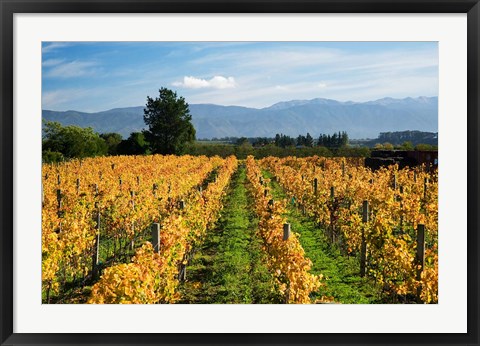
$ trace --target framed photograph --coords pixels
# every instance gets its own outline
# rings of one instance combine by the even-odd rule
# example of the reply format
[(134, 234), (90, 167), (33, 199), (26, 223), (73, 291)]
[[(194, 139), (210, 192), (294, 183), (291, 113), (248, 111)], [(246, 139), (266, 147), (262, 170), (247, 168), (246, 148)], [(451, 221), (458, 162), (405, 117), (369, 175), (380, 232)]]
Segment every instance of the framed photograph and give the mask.
[(477, 0), (417, 1), (200, 1), (33, 1), (0, 0), (1, 24), (1, 215), (1, 345), (72, 344), (166, 345), (171, 344), (417, 344), (478, 345), (478, 265), (479, 31), (480, 6)]

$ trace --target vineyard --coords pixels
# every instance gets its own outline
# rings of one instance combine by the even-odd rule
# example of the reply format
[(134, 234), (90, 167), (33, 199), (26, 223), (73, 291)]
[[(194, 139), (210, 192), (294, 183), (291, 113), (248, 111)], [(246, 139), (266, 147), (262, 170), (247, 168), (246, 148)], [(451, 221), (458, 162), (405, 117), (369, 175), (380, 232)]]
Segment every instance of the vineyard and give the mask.
[(349, 158), (297, 157), (236, 160), (234, 156), (224, 159), (218, 157), (149, 155), (106, 157), (74, 160), (59, 164), (43, 164), (42, 172), (42, 303), (140, 304), (181, 303), (433, 303), (438, 303), (438, 174), (423, 167), (399, 169), (396, 165), (374, 171), (365, 167), (363, 159)]

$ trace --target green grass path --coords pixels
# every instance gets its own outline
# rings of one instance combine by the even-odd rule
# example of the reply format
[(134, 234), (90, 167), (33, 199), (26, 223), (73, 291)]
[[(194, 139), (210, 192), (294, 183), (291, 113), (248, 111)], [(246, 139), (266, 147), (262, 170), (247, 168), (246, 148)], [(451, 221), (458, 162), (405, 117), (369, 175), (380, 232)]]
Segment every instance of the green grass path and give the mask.
[[(359, 264), (357, 259), (352, 257), (343, 256), (339, 250), (329, 244), (323, 230), (319, 229), (311, 218), (302, 215), (300, 211), (289, 203), (287, 209), (286, 217), (291, 225), (292, 230), (300, 235), (299, 239), (301, 244), (305, 251), (306, 255), (312, 262), (312, 268), (311, 272), (314, 274), (323, 274), (326, 279), (326, 286), (319, 291), (319, 295), (333, 296), (336, 302), (347, 304), (359, 304), (381, 303), (379, 290), (371, 282), (359, 276)], [(287, 198), (283, 189), (277, 182), (272, 179), (270, 183), (271, 193), (274, 199), (279, 200)], [(266, 178), (272, 178), (272, 173), (263, 170), (263, 176)]]
[(279, 303), (279, 298), (274, 292), (273, 280), (265, 265), (261, 239), (256, 235), (257, 223), (250, 204), (252, 202), (247, 192), (246, 186), (247, 182), (245, 168), (242, 164), (234, 175), (225, 199), (221, 216), (214, 229), (208, 231), (206, 238), (201, 247), (196, 253), (191, 262), (187, 267), (187, 280), (181, 287), (180, 291), (182, 298), (181, 303)]

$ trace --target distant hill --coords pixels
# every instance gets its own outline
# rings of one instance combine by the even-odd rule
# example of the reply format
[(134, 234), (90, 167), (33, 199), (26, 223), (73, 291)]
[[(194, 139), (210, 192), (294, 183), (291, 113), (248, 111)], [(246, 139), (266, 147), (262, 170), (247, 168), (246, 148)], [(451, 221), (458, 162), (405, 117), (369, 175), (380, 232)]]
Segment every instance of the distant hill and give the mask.
[[(198, 138), (244, 137), (273, 137), (277, 132), (295, 137), (308, 132), (315, 138), (321, 133), (331, 133), (345, 130), (351, 138), (376, 138), (379, 133), (411, 130), (438, 132), (438, 97), (420, 97), (400, 99), (387, 98), (366, 102), (343, 102), (319, 98), (311, 100), (296, 100), (277, 103), (269, 107), (259, 109), (235, 106), (223, 106), (211, 104), (190, 104), (190, 110)], [(42, 111), (43, 120), (57, 121), (64, 125), (77, 125), (83, 127), (91, 127), (99, 133), (116, 132), (126, 137), (132, 132), (139, 131), (145, 127), (143, 120), (143, 106), (136, 107), (120, 108), (94, 113), (71, 111), (60, 112), (47, 110)]]

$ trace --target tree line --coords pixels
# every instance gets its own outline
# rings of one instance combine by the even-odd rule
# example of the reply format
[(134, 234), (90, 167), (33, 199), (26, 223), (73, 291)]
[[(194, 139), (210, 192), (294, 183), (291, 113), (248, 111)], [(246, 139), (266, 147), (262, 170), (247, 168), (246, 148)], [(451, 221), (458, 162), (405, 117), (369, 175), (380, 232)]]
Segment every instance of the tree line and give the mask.
[(292, 137), (286, 135), (280, 134), (276, 134), (274, 142), (276, 146), (284, 148), (292, 146), (299, 146), (308, 147), (321, 146), (325, 147), (329, 149), (336, 149), (347, 146), (349, 141), (348, 135), (346, 131), (340, 132), (332, 134), (321, 134), (316, 140), (308, 133), (305, 135), (299, 135), (296, 139)]

